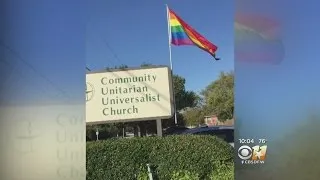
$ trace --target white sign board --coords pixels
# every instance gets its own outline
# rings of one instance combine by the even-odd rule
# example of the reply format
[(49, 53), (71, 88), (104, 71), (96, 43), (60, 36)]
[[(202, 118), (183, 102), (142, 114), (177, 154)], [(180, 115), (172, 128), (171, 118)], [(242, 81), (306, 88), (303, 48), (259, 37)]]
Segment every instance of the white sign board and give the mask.
[(92, 123), (119, 122), (149, 120), (170, 118), (173, 114), (173, 107), (171, 73), (168, 67), (152, 67), (148, 68), (131, 69), (93, 73), (88, 73), (86, 76), (86, 123)]

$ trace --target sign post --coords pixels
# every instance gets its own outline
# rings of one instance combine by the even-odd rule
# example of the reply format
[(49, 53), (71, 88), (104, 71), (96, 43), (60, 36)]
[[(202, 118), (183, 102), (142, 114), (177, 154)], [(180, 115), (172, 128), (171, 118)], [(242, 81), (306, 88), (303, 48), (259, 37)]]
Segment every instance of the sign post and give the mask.
[(161, 137), (163, 136), (162, 129), (162, 120), (161, 119), (157, 119), (156, 121), (157, 131), (157, 135)]
[(100, 130), (96, 129), (96, 139), (98, 142), (99, 138), (99, 131)]

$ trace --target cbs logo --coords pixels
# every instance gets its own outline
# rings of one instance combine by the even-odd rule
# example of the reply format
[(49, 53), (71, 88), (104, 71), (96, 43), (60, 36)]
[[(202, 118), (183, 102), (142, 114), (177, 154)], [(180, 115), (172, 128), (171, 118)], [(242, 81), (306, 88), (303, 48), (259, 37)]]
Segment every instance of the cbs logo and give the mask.
[(240, 159), (245, 160), (250, 160), (248, 159), (255, 160), (265, 160), (267, 148), (267, 145), (259, 146), (258, 145), (251, 148), (250, 146), (244, 145), (238, 149), (238, 155)]
[(248, 145), (245, 145), (241, 146), (238, 150), (238, 154), (239, 158), (243, 160), (247, 160), (251, 158), (252, 156), (252, 151), (251, 147), (247, 146)]

